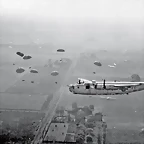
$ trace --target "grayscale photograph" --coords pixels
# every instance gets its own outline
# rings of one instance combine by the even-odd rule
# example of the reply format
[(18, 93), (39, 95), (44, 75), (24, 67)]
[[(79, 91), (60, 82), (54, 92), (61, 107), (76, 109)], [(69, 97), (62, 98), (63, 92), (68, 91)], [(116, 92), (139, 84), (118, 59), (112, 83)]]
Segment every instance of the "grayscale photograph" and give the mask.
[(0, 0), (0, 144), (47, 144), (52, 143), (54, 144), (63, 143), (67, 144), (71, 143), (78, 144), (144, 144), (144, 0)]

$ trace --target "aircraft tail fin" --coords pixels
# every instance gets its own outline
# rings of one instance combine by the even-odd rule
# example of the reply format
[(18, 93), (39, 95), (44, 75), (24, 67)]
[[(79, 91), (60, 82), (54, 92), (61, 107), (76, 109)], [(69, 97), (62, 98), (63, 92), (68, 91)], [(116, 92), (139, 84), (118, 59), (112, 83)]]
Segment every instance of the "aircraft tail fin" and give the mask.
[(131, 77), (131, 82), (140, 82), (141, 80), (140, 76), (137, 74), (133, 74)]

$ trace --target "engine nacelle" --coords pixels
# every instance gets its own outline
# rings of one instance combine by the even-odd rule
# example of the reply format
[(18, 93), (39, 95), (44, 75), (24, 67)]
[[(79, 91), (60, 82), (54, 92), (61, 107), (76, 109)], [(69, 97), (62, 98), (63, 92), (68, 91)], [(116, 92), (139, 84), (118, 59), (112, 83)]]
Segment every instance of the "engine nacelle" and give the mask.
[(92, 80), (92, 84), (95, 84), (97, 82), (94, 80)]

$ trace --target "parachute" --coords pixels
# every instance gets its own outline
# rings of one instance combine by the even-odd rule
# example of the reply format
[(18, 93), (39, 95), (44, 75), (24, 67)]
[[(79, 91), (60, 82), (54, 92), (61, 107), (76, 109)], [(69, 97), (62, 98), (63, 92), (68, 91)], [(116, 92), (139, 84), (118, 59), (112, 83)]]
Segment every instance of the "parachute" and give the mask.
[(65, 52), (65, 50), (63, 49), (58, 49), (57, 52)]
[(37, 73), (39, 72), (35, 69), (30, 70), (31, 73)]
[(102, 64), (100, 62), (96, 61), (93, 63), (98, 66), (102, 66)]
[(116, 63), (114, 63), (114, 66), (116, 66)]
[(30, 56), (24, 56), (23, 59), (26, 60), (33, 58)]
[(140, 76), (137, 74), (133, 74), (131, 77), (132, 81), (131, 79), (131, 82), (140, 82), (141, 80)]
[(111, 68), (115, 68), (115, 66), (111, 65), (107, 65)]
[(22, 73), (26, 70), (25, 69), (21, 67), (17, 69), (16, 72), (18, 73)]
[(56, 71), (54, 71), (50, 74), (53, 76), (57, 76), (59, 73)]
[(9, 48), (12, 48), (12, 46), (9, 46)]
[(21, 57), (25, 56), (24, 55), (24, 54), (20, 52), (17, 52), (15, 53)]

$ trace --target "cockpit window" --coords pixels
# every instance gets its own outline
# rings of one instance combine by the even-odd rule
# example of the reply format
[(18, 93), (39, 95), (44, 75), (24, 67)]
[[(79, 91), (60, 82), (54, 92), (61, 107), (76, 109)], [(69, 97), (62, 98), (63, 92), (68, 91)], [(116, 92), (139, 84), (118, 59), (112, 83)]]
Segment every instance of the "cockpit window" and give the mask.
[(79, 84), (83, 84), (85, 82), (80, 79), (79, 78), (77, 83)]

